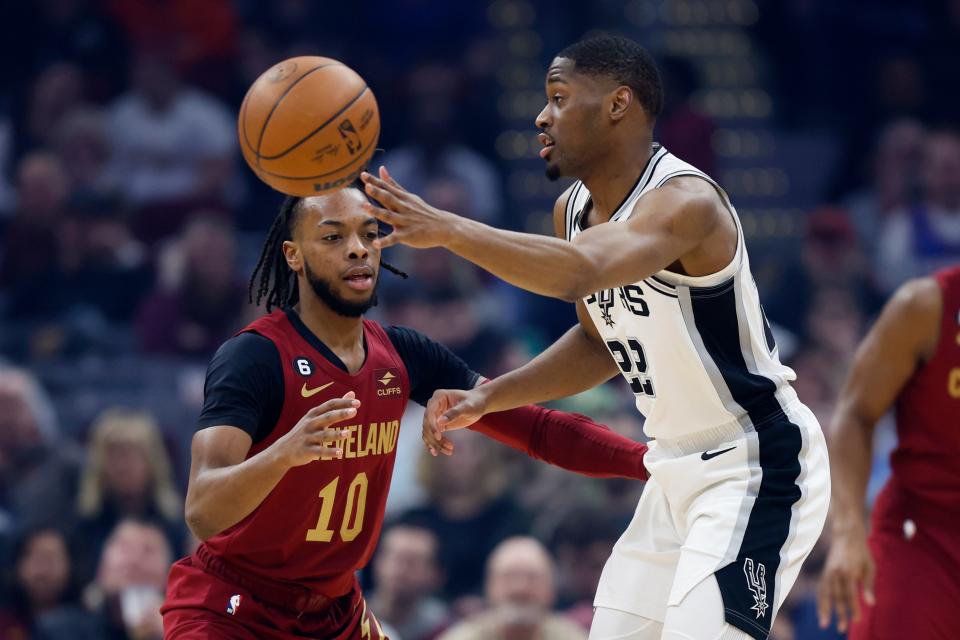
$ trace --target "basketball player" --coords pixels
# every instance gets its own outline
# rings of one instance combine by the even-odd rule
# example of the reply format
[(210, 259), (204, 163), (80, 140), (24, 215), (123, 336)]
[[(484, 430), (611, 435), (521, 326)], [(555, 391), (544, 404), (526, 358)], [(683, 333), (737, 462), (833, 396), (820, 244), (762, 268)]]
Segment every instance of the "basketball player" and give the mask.
[[(361, 317), (374, 302), (380, 263), (377, 221), (362, 208), (367, 199), (357, 187), (320, 197), (287, 199), (271, 229), (251, 284), (251, 297), (258, 273), (257, 304), (265, 297), (269, 313), (226, 342), (215, 355), (207, 373), (204, 405), (192, 446), (192, 461), (186, 505), (186, 521), (201, 543), (195, 554), (176, 563), (171, 570), (163, 613), (166, 638), (320, 638), (342, 640), (379, 639), (384, 635), (361, 596), (354, 573), (368, 562), (381, 528), (401, 417), (409, 397), (424, 404), (441, 385), (469, 390), (479, 377), (443, 346), (408, 328), (382, 327)], [(646, 478), (642, 460), (646, 448), (581, 417), (531, 406), (486, 417), (477, 429), (533, 456), (589, 475)]]
[(818, 422), (789, 385), (796, 375), (779, 362), (776, 345), (760, 305), (736, 211), (717, 182), (652, 141), (653, 126), (663, 100), (656, 65), (643, 48), (624, 38), (604, 36), (572, 44), (553, 60), (546, 75), (547, 104), (537, 119), (549, 179), (568, 175), (578, 180), (557, 199), (553, 214), (558, 239), (499, 230), (434, 208), (398, 186), (382, 168), (379, 178), (364, 173), (367, 192), (386, 207), (373, 213), (394, 227), (381, 246), (400, 242), (416, 247), (443, 246), (513, 284), (533, 292), (576, 302), (580, 323), (529, 364), (469, 392), (440, 392), (428, 409), (428, 421), (440, 412), (439, 425), (427, 424), (425, 437), (434, 448), (447, 449), (435, 427), (461, 427), (490, 412), (576, 394), (621, 373), (636, 396), (637, 408), (646, 416), (645, 433), (655, 439), (645, 460), (651, 476), (631, 524), (616, 545), (598, 587), (591, 639), (698, 638), (763, 638), (822, 529), (829, 501), (829, 473), (825, 443)]
[[(960, 348), (960, 266), (903, 285), (893, 296), (860, 347), (838, 403), (831, 445), (835, 465), (833, 471), (836, 489), (832, 509), (832, 543), (818, 591), (820, 626), (828, 627), (832, 609), (836, 609), (839, 631), (850, 629), (850, 640), (920, 638), (932, 640), (957, 638), (960, 631), (960, 535)], [(872, 456), (872, 435), (878, 419), (895, 406), (898, 444), (891, 457), (893, 473), (874, 504), (868, 542), (863, 510)]]

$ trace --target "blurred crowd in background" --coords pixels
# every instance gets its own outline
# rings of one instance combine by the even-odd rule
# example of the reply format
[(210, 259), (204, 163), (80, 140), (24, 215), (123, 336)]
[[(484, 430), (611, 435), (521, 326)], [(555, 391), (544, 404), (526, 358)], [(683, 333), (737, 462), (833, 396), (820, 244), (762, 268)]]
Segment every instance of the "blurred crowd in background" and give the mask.
[[(496, 0), (490, 3), (431, 0), (368, 0), (361, 17), (351, 4), (294, 0), (39, 0), (2, 4), (0, 46), (5, 66), (0, 82), (0, 550), (3, 560), (0, 638), (159, 638), (159, 605), (169, 564), (195, 546), (181, 517), (191, 438), (202, 397), (205, 366), (217, 345), (263, 311), (248, 304), (245, 283), (281, 199), (242, 165), (234, 120), (245, 90), (270, 64), (295, 54), (340, 58), (367, 78), (382, 107), (382, 150), (373, 160), (434, 205), (502, 227), (547, 233), (552, 202), (565, 186), (544, 179), (532, 120), (543, 104), (542, 77), (553, 53), (593, 29), (630, 35), (648, 47), (661, 63), (668, 100), (656, 136), (669, 150), (707, 171), (727, 188), (742, 217), (760, 293), (786, 363), (797, 371), (799, 394), (829, 429), (832, 406), (857, 344), (891, 290), (907, 279), (960, 260), (960, 93), (953, 78), (960, 62), (960, 1), (877, 0), (868, 4), (813, 0)], [(469, 432), (456, 434), (456, 457), (432, 459), (420, 450), (420, 410), (412, 405), (403, 425), (386, 528), (375, 559), (363, 576), (369, 604), (400, 640), (499, 638), (510, 624), (552, 639), (585, 638), (595, 585), (609, 550), (632, 515), (643, 484), (622, 480), (590, 480), (552, 469)], [(572, 306), (522, 293), (442, 251), (389, 250), (389, 259), (412, 275), (406, 282), (384, 272), (373, 319), (416, 328), (448, 346), (488, 377), (523, 363), (576, 322)], [(642, 423), (627, 387), (618, 380), (561, 404), (642, 440)], [(838, 637), (815, 629), (811, 590), (822, 560), (822, 549), (811, 557), (773, 631), (776, 640)], [(871, 493), (883, 481), (893, 434), (882, 427)]]

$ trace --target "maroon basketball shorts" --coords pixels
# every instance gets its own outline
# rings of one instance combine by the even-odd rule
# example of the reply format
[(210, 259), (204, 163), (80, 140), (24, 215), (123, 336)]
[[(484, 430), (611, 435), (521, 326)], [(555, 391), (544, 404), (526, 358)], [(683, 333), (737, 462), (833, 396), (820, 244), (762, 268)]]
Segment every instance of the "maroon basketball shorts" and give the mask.
[(284, 585), (243, 574), (228, 567), (219, 559), (195, 555), (176, 562), (170, 571), (165, 602), (161, 609), (165, 640), (255, 640), (259, 639), (290, 640), (301, 638), (316, 638), (334, 640), (388, 640), (375, 617), (368, 609), (356, 583), (350, 592), (340, 597), (331, 599), (294, 586)]
[(876, 604), (868, 607), (861, 599), (862, 618), (851, 627), (850, 640), (901, 640), (905, 639), (954, 640), (960, 636), (960, 533), (960, 513), (925, 504), (922, 500), (908, 494), (891, 481), (880, 494), (874, 507), (869, 545), (876, 564), (875, 588)]

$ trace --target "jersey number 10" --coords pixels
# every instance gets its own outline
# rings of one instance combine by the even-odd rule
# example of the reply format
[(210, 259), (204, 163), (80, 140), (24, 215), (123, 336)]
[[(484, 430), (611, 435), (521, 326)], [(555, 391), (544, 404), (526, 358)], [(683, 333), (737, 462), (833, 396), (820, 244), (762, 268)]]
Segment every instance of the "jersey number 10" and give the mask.
[[(359, 534), (363, 525), (368, 484), (366, 473), (360, 472), (354, 478), (348, 486), (344, 512), (339, 532), (342, 539), (347, 542), (354, 540)], [(321, 507), (316, 527), (308, 530), (306, 534), (306, 541), (317, 542), (331, 542), (336, 531), (329, 528), (340, 477), (338, 476), (331, 481), (320, 491)]]

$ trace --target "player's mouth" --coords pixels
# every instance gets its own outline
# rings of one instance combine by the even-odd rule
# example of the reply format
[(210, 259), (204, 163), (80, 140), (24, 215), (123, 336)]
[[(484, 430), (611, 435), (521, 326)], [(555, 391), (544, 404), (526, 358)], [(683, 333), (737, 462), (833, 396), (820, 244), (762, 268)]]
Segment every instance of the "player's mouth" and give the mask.
[(374, 286), (374, 272), (369, 266), (362, 266), (360, 267), (354, 267), (350, 269), (344, 274), (343, 279), (351, 289), (358, 291), (369, 291)]
[(539, 155), (542, 159), (546, 159), (555, 145), (555, 141), (549, 136), (545, 133), (538, 134), (538, 139), (543, 146), (539, 153)]

